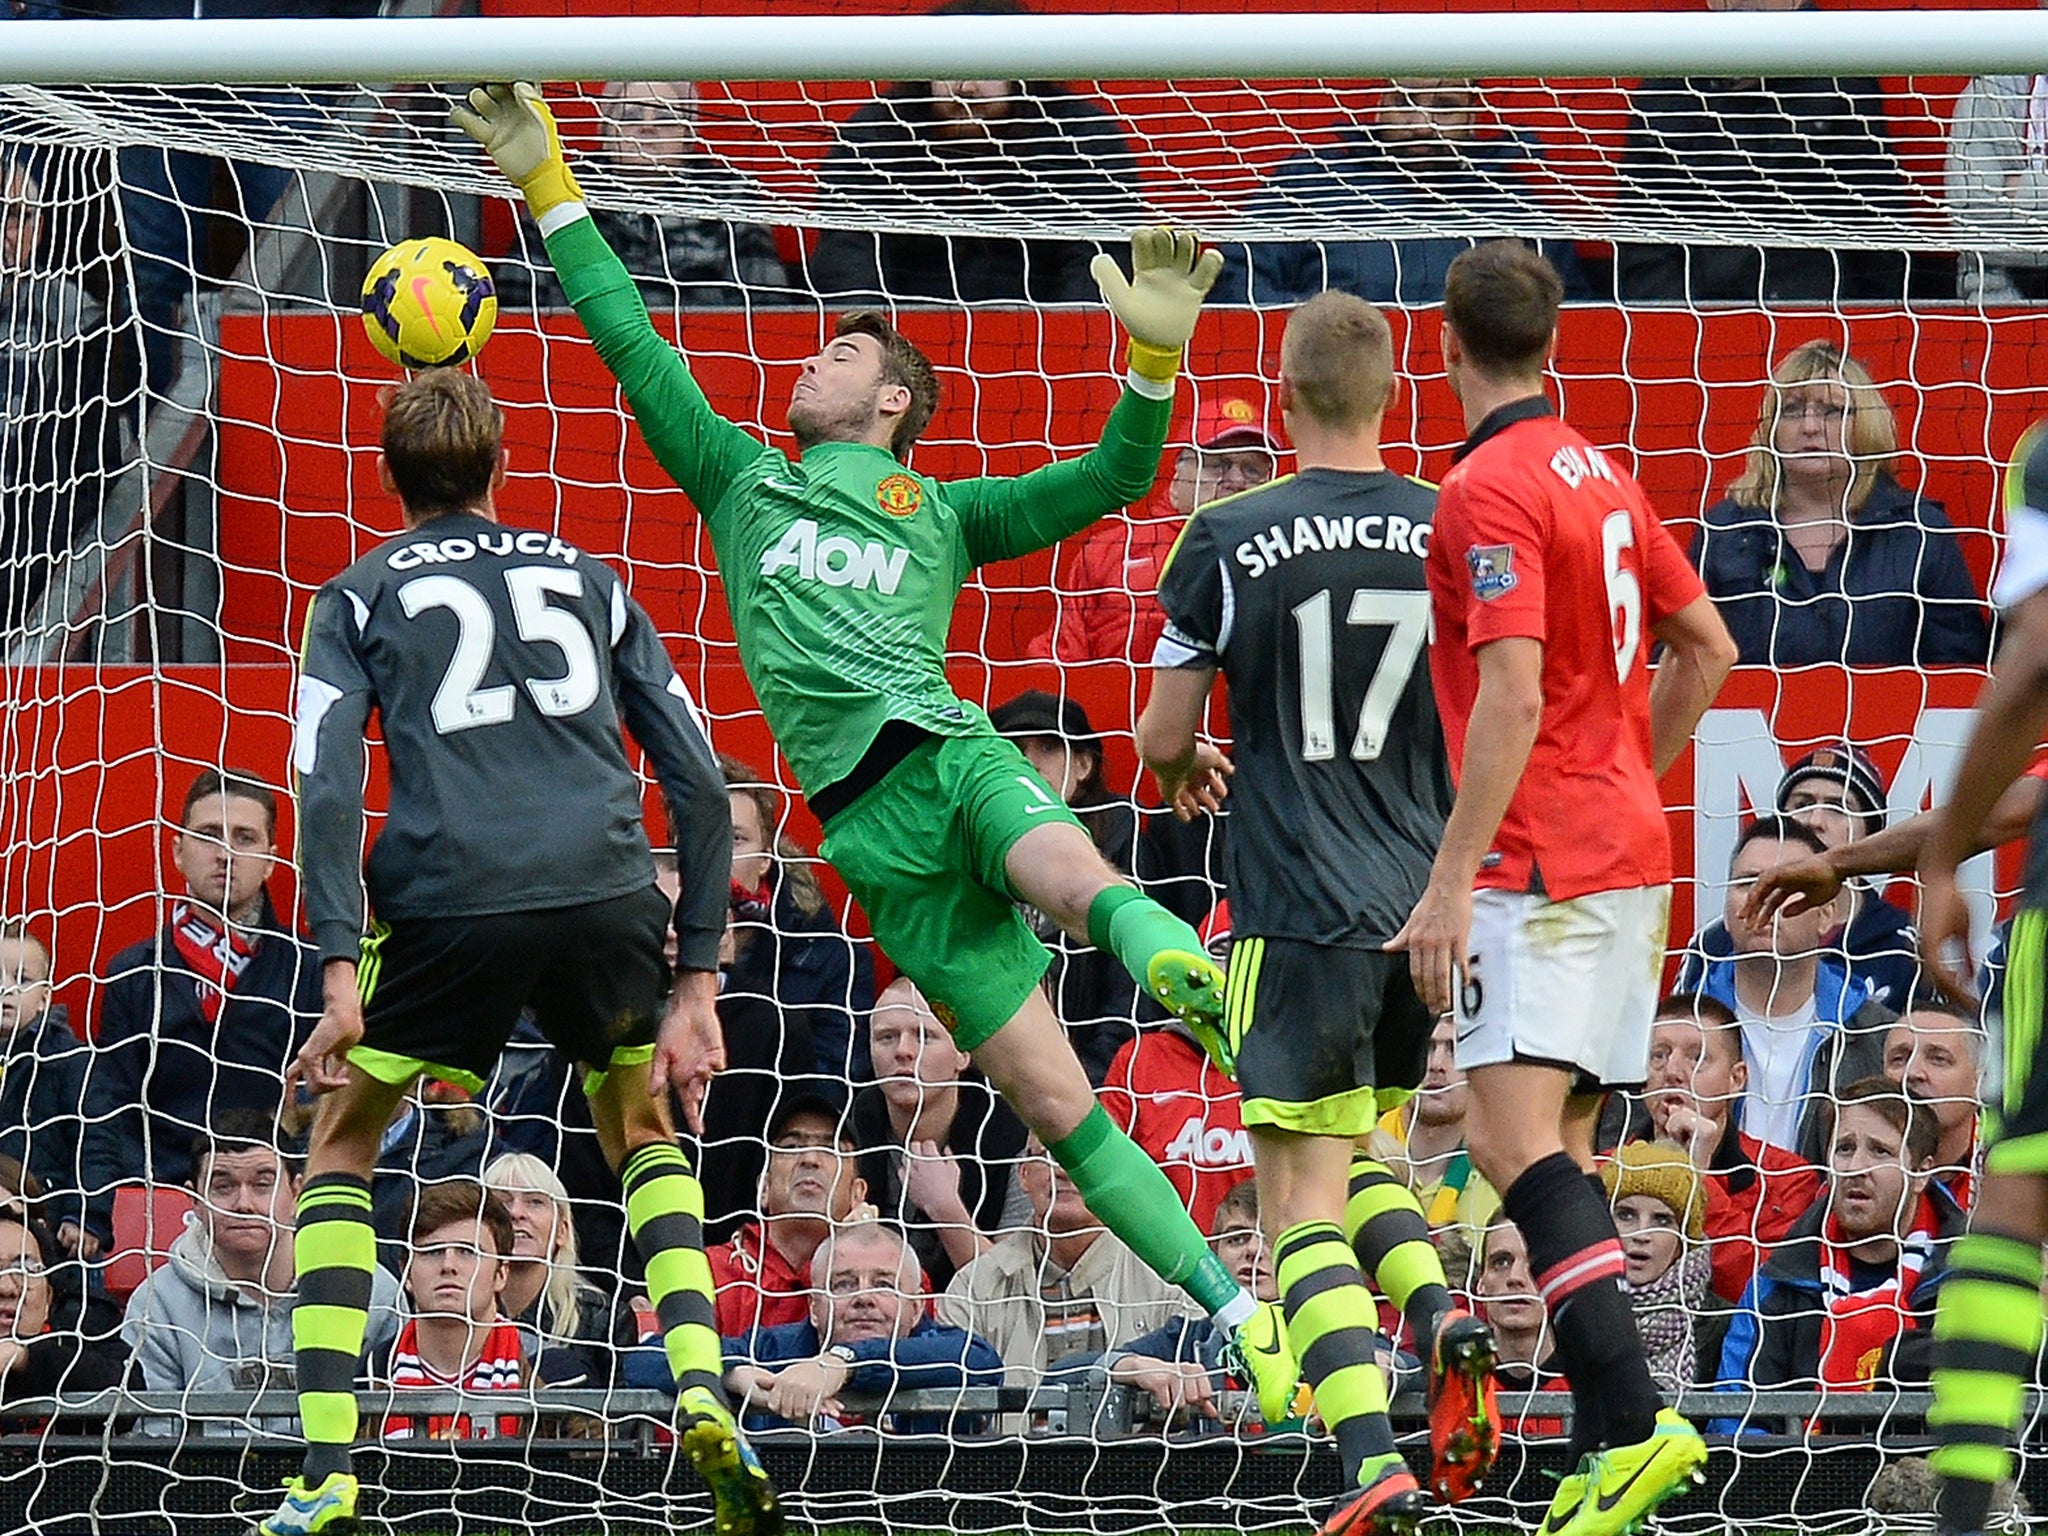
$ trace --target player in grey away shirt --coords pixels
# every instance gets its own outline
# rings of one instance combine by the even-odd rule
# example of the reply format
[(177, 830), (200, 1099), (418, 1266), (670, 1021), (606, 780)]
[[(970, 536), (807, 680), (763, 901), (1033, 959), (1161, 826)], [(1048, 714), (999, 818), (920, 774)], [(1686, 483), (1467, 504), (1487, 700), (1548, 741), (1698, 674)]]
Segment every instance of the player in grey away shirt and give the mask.
[[(722, 1536), (778, 1536), (783, 1521), (773, 1488), (740, 1437), (722, 1385), (722, 1360), (702, 1235), (703, 1196), (668, 1118), (671, 1088), (697, 1131), (704, 1085), (725, 1059), (716, 1005), (717, 951), (729, 898), (730, 826), (727, 794), (704, 733), (650, 621), (609, 568), (549, 534), (500, 526), (493, 498), (504, 482), (503, 417), (478, 379), (446, 368), (414, 376), (387, 404), (378, 474), (403, 507), (406, 528), (319, 590), (308, 620), (295, 734), (305, 901), (323, 964), (324, 1015), (287, 1075), (319, 1096), (297, 1213), (295, 1347), (306, 1462), (261, 1536), (305, 1536), (356, 1516), (354, 1388), (375, 1256), (370, 1179), (385, 1128), (422, 1072), (479, 1089), (523, 1010), (581, 1068), (597, 1138), (624, 1185), (627, 1211), (678, 1388), (677, 1439), (713, 1492)], [(675, 818), (681, 891), (673, 907), (658, 893), (637, 783), (619, 736), (622, 719), (651, 760)], [(390, 811), (368, 861), (369, 927), (363, 907), (364, 730), (378, 715), (390, 774)], [(677, 937), (677, 974), (663, 955), (671, 920)]]
[[(1487, 1325), (1455, 1305), (1416, 1198), (1389, 1168), (1355, 1150), (1389, 1098), (1403, 1101), (1421, 1080), (1434, 1019), (1414, 989), (1404, 957), (1385, 950), (1426, 885), (1454, 794), (1427, 662), (1431, 607), (1425, 569), (1436, 499), (1432, 490), (1385, 468), (1378, 437), (1394, 381), (1390, 330), (1380, 310), (1350, 294), (1323, 293), (1290, 315), (1283, 335), (1278, 402), (1301, 472), (1202, 507), (1184, 529), (1159, 582), (1166, 623), (1154, 655), (1153, 693), (1137, 725), (1138, 749), (1178, 813), (1230, 806), (1229, 897), (1233, 938), (1225, 1010), (1289, 1339), (1340, 1450), (1346, 1482), (1321, 1536), (1409, 1536), (1430, 1505), (1396, 1449), (1371, 1342), (1378, 1312), (1366, 1276), (1399, 1308), (1431, 1370), (1432, 1491), (1452, 1503), (1473, 1493), (1495, 1457), (1500, 1430), (1491, 1371), (1497, 1350)], [(1228, 679), (1232, 758), (1196, 736), (1218, 671)]]

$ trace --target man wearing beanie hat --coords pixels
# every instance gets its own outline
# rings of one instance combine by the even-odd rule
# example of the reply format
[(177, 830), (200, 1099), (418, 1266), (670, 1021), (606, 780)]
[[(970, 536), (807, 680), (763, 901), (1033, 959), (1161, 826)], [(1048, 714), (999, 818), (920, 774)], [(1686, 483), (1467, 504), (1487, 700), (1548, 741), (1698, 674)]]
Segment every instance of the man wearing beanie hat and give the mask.
[[(1871, 759), (1861, 748), (1846, 742), (1814, 749), (1794, 762), (1779, 781), (1774, 798), (1775, 810), (1808, 826), (1828, 851), (1843, 850), (1884, 833), (1888, 810), (1884, 783)], [(1905, 1007), (1919, 985), (1918, 936), (1910, 913), (1887, 899), (1880, 888), (1861, 881), (1843, 882), (1848, 894), (1841, 924), (1823, 941), (1871, 1000), (1897, 1011)], [(1704, 966), (1733, 956), (1735, 947), (1724, 922), (1717, 919), (1698, 934), (1686, 958), (1679, 990), (1696, 988)]]
[(1681, 1394), (1693, 1385), (1697, 1356), (1693, 1326), (1706, 1296), (1712, 1256), (1703, 1239), (1706, 1201), (1700, 1178), (1683, 1148), (1660, 1142), (1637, 1142), (1620, 1147), (1601, 1170), (1624, 1253), (1624, 1282), (1654, 1380), (1663, 1391)]
[(1187, 444), (1178, 450), (1169, 481), (1127, 520), (1114, 517), (1093, 532), (1076, 552), (1060, 554), (1058, 569), (1058, 612), (1053, 626), (1028, 643), (1027, 654), (1067, 661), (1114, 659), (1143, 663), (1150, 656), (1164, 621), (1153, 600), (1165, 559), (1189, 517), (1201, 506), (1272, 480), (1283, 447), (1268, 428), (1263, 389), (1211, 386), (1202, 390)]

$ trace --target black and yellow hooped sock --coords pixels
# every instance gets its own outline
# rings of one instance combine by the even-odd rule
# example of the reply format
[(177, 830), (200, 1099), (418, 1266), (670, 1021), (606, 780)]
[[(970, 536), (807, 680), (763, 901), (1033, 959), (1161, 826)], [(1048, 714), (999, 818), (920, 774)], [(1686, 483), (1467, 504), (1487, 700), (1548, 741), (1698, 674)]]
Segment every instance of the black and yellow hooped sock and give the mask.
[(1364, 1484), (1398, 1454), (1388, 1418), (1386, 1382), (1376, 1359), (1376, 1308), (1344, 1232), (1331, 1222), (1307, 1222), (1281, 1233), (1275, 1247), (1276, 1273), (1290, 1341), (1322, 1417), (1338, 1444), (1348, 1484)]
[(1942, 1480), (1937, 1506), (1940, 1527), (1944, 1532), (1977, 1531), (1986, 1527), (1994, 1486), (2011, 1473), (2012, 1451), (2024, 1418), (2026, 1386), (2031, 1382), (2044, 1335), (2040, 1294), (2044, 1266), (2040, 1245), (1995, 1232), (1970, 1232), (1957, 1243), (1950, 1271), (1940, 1294), (1934, 1331), (1933, 1406), (1927, 1419), (1938, 1440), (1930, 1462)]
[(376, 1257), (370, 1181), (348, 1173), (327, 1173), (308, 1178), (297, 1199), (295, 1246), (297, 1288), (292, 1320), (300, 1417), (308, 1444), (304, 1467), (306, 1482), (316, 1485), (331, 1473), (350, 1471), (350, 1450), (357, 1431), (356, 1377), (365, 1339)]
[(1344, 1229), (1363, 1271), (1406, 1319), (1415, 1352), (1427, 1360), (1440, 1319), (1454, 1307), (1441, 1258), (1430, 1237), (1427, 1221), (1411, 1191), (1383, 1163), (1359, 1156), (1351, 1165)]
[(664, 1345), (678, 1389), (703, 1385), (722, 1397), (723, 1368), (711, 1277), (703, 1241), (704, 1194), (683, 1151), (671, 1142), (644, 1144), (627, 1157), (621, 1171), (629, 1229), (644, 1261), (648, 1291), (664, 1335)]

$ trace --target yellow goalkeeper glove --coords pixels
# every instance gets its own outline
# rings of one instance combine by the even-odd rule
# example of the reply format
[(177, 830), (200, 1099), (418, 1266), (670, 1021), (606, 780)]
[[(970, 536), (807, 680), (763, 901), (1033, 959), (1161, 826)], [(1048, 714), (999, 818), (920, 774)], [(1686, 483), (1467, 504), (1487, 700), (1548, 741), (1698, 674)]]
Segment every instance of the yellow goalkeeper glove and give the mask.
[(1105, 301), (1130, 334), (1129, 367), (1142, 378), (1170, 386), (1180, 369), (1183, 351), (1194, 330), (1202, 301), (1219, 276), (1224, 260), (1217, 250), (1201, 251), (1193, 233), (1157, 226), (1135, 229), (1131, 236), (1132, 278), (1127, 281), (1111, 256), (1098, 253), (1090, 268)]
[(520, 191), (536, 220), (561, 204), (582, 201), (583, 195), (563, 155), (556, 123), (537, 86), (523, 81), (512, 85), (494, 84), (471, 89), (467, 106), (457, 105), (450, 115), (457, 126), (479, 143), (506, 176)]

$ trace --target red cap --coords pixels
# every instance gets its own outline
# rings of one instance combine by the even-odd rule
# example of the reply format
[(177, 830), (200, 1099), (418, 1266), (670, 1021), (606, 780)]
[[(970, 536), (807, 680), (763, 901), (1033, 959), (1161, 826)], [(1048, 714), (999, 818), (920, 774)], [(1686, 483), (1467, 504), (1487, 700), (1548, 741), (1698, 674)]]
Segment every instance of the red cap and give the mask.
[(1282, 451), (1280, 444), (1266, 428), (1264, 402), (1237, 390), (1204, 391), (1196, 412), (1193, 440), (1197, 447), (1205, 450), (1238, 447), (1261, 447), (1276, 453)]

